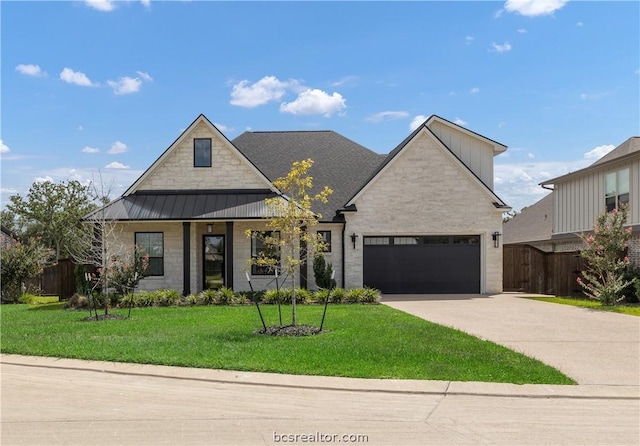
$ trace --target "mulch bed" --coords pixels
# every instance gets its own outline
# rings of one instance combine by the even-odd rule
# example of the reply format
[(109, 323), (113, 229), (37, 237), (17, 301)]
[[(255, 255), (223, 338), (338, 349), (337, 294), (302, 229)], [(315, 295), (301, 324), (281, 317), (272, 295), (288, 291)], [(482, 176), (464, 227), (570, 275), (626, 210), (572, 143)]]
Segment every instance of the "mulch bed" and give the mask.
[(103, 312), (102, 314), (98, 314), (97, 316), (94, 315), (86, 317), (80, 320), (84, 321), (90, 321), (111, 320), (122, 320), (127, 319), (127, 317), (115, 314), (106, 314), (106, 316)]
[(321, 332), (318, 327), (307, 325), (295, 325), (297, 326), (288, 325), (286, 326), (267, 326), (266, 332), (264, 328), (255, 329), (253, 333), (257, 334), (271, 336), (307, 336), (330, 332), (330, 330), (323, 329)]

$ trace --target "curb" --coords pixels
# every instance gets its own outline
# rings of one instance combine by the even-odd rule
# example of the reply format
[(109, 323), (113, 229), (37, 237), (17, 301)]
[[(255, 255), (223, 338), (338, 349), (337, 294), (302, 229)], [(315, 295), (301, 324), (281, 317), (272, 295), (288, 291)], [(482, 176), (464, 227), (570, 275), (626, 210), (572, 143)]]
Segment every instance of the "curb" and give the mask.
[(278, 374), (268, 373), (218, 370), (157, 365), (99, 361), (4, 354), (0, 354), (0, 365), (9, 365), (23, 367), (49, 368), (165, 379), (188, 380), (208, 382), (221, 384), (309, 389), (335, 391), (437, 395), (448, 396), (472, 396), (493, 397), (575, 399), (640, 400), (640, 387), (620, 385), (545, 385), (527, 384), (523, 385), (503, 383), (469, 382), (353, 378)]

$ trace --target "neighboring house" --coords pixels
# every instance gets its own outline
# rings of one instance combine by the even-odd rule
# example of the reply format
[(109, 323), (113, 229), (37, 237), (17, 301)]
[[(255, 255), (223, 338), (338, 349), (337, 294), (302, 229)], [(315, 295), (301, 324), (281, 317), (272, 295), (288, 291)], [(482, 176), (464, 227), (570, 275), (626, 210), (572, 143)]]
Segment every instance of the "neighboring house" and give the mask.
[(632, 137), (588, 167), (541, 183), (542, 187), (552, 190), (551, 193), (504, 224), (504, 244), (528, 244), (547, 252), (560, 252), (577, 251), (586, 247), (576, 234), (592, 231), (597, 216), (606, 210), (610, 211), (626, 203), (629, 207), (627, 225), (633, 228), (634, 234), (627, 254), (636, 265), (640, 265), (640, 137)]
[[(317, 188), (328, 186), (335, 190), (328, 203), (313, 210), (323, 216), (315, 228), (330, 245), (325, 259), (333, 264), (338, 285), (348, 288), (366, 286), (376, 287), (385, 293), (496, 293), (502, 291), (502, 249), (498, 249), (502, 214), (510, 208), (493, 193), (493, 157), (505, 151), (508, 147), (433, 115), (385, 157), (331, 131), (245, 132), (230, 142), (204, 115), (200, 115), (134, 183), (122, 196), (103, 208), (107, 218), (118, 220), (122, 230), (117, 237), (132, 251), (138, 245), (150, 255), (150, 275), (140, 282), (140, 289), (173, 288), (187, 294), (222, 285), (239, 290), (249, 290), (244, 272), (250, 273), (255, 290), (275, 286), (273, 273), (254, 266), (247, 268), (247, 260), (264, 248), (259, 238), (247, 237), (246, 231), (263, 231), (266, 227), (264, 198), (279, 195), (272, 182), (289, 171), (293, 161), (311, 158), (315, 161), (310, 173)], [(297, 283), (315, 288), (311, 260), (298, 274)], [(87, 216), (87, 220), (99, 218), (99, 211)]]

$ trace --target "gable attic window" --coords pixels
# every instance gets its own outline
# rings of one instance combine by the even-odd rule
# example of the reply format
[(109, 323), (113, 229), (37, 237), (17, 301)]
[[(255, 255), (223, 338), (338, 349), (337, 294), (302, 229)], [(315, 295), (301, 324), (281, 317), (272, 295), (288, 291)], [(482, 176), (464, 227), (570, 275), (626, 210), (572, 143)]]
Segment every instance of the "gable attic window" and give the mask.
[(194, 167), (212, 167), (212, 159), (211, 138), (194, 138)]
[(605, 176), (605, 206), (608, 213), (616, 209), (618, 209), (621, 205), (629, 203), (629, 169), (625, 168), (614, 172), (607, 173)]

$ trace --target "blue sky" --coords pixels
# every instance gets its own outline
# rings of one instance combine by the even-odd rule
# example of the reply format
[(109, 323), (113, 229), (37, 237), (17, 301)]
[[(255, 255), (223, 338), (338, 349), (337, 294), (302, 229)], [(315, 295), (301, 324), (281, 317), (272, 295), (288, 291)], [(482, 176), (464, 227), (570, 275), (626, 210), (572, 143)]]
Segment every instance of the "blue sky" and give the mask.
[(24, 194), (34, 181), (76, 179), (86, 183), (101, 173), (106, 184), (113, 184), (113, 197), (120, 195), (178, 136), (202, 112), (231, 140), (246, 130), (333, 130), (377, 152), (388, 153), (428, 116), (436, 114), (509, 146), (509, 150), (495, 159), (495, 192), (516, 210), (534, 203), (546, 193), (537, 183), (586, 166), (631, 136), (640, 136), (640, 2), (514, 1), (498, 2), (357, 2), (53, 1), (47, 2), (1, 1), (1, 196), (3, 206), (11, 194)]

